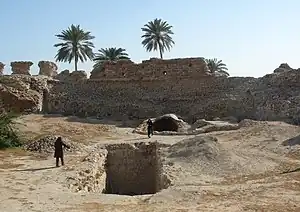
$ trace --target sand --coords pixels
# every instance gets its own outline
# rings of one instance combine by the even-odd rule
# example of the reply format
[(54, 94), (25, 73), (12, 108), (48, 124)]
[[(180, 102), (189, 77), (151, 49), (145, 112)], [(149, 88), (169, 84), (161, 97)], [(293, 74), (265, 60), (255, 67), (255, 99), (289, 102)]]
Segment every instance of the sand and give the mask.
[[(280, 122), (262, 122), (244, 123), (242, 128), (232, 131), (225, 131), (213, 132), (195, 136), (167, 136), (157, 135), (148, 140), (145, 135), (133, 134), (133, 127), (127, 127), (122, 123), (81, 119), (70, 117), (31, 115), (26, 115), (19, 120), (19, 127), (24, 137), (35, 139), (50, 133), (64, 135), (69, 139), (85, 145), (86, 149), (80, 152), (66, 154), (66, 166), (55, 168), (55, 162), (53, 157), (30, 153), (19, 150), (0, 151), (0, 185), (1, 189), (0, 204), (0, 211), (7, 212), (46, 211), (50, 212), (67, 211), (81, 212), (116, 211), (165, 211), (179, 212), (191, 211), (300, 211), (300, 159), (300, 146), (288, 140), (297, 137), (300, 133), (300, 127), (290, 125)], [(153, 195), (137, 196), (124, 196), (103, 194), (96, 189), (92, 192), (84, 191), (78, 191), (70, 186), (71, 178), (88, 178), (93, 160), (83, 162), (88, 153), (107, 143), (136, 142), (138, 141), (157, 141), (164, 144), (161, 151), (164, 158), (164, 166), (172, 181), (172, 186)]]

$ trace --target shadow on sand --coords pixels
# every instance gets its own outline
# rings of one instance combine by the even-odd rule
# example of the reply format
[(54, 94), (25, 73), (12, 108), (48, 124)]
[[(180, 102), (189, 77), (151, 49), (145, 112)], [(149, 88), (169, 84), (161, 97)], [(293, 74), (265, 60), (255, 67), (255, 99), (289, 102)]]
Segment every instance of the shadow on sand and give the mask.
[(20, 172), (25, 171), (23, 172), (29, 171), (33, 172), (38, 171), (47, 170), (57, 168), (56, 166), (52, 166), (50, 167), (38, 168), (34, 168), (24, 169), (12, 170), (15, 172)]
[(300, 145), (300, 135), (296, 136), (292, 138), (286, 140), (282, 142), (282, 145), (285, 146), (291, 146)]
[(138, 126), (142, 121), (143, 120), (116, 120), (112, 118), (113, 119), (99, 119), (92, 117), (82, 118), (75, 116), (66, 116), (58, 114), (43, 114), (44, 117), (50, 118), (65, 117), (68, 122), (77, 122), (91, 124), (98, 124), (111, 125), (122, 128), (134, 128)]

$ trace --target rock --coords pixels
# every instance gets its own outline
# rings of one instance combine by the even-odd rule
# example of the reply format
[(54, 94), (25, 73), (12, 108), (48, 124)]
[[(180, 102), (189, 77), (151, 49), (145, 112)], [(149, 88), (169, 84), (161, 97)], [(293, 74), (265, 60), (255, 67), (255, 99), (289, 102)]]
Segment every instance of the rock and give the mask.
[[(47, 135), (37, 140), (34, 140), (29, 142), (24, 145), (24, 149), (28, 151), (30, 151), (42, 153), (53, 153), (54, 151), (54, 144), (58, 136), (51, 135)], [(64, 150), (72, 152), (80, 150), (79, 145), (73, 142), (66, 138), (62, 138), (63, 142), (71, 148), (69, 149), (67, 148)]]
[(287, 63), (284, 63), (280, 64), (280, 66), (274, 70), (274, 73), (280, 73), (293, 70)]
[[(175, 114), (166, 114), (155, 118), (151, 118), (153, 125), (154, 134), (170, 134), (185, 133), (190, 127), (190, 125), (177, 117)], [(147, 134), (147, 123), (148, 119), (142, 122), (134, 131), (136, 133)]]
[(27, 112), (25, 113), (38, 112), (41, 110), (42, 104), (42, 94), (44, 89), (47, 89), (47, 78), (39, 77), (33, 77), (25, 75), (12, 75), (10, 76), (0, 76), (0, 94), (2, 103), (1, 107), (8, 111), (12, 111), (18, 113), (20, 113)]
[(192, 129), (198, 132), (205, 133), (215, 131), (221, 131), (236, 130), (240, 128), (240, 127), (238, 124), (230, 123), (226, 121), (207, 121), (204, 119), (199, 119), (201, 120), (197, 120), (192, 126), (191, 129)]

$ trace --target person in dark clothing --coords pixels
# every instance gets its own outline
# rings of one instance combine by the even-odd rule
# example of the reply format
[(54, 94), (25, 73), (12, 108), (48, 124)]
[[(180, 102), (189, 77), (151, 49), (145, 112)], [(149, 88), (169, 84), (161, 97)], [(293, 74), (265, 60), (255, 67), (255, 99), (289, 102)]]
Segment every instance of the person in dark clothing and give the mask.
[(148, 134), (148, 138), (152, 137), (150, 135), (154, 136), (153, 135), (153, 121), (152, 123), (151, 119), (148, 119), (147, 123), (148, 127), (147, 128)]
[(56, 167), (59, 167), (59, 158), (60, 158), (62, 166), (64, 166), (64, 162), (63, 147), (70, 149), (70, 147), (63, 142), (61, 137), (58, 137), (56, 141), (55, 142), (54, 147), (55, 145), (55, 151), (54, 156), (56, 159)]

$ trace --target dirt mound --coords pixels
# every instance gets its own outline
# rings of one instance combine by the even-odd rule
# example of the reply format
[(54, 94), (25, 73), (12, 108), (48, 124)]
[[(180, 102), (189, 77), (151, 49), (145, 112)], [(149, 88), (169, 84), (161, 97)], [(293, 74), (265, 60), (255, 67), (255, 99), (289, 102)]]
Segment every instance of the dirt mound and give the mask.
[[(188, 128), (191, 127), (186, 122), (181, 119), (180, 119), (174, 114), (167, 114), (155, 118), (151, 118), (153, 125), (154, 134), (158, 135), (161, 134), (165, 135), (167, 134), (171, 135), (175, 134), (179, 134), (186, 133)], [(147, 134), (147, 123), (148, 119), (146, 119), (132, 132), (142, 134)]]
[[(32, 140), (34, 141), (29, 142), (24, 146), (25, 150), (30, 151), (42, 153), (53, 153), (54, 151), (54, 143), (56, 140), (58, 136), (48, 135), (36, 140)], [(64, 143), (70, 147), (70, 149), (65, 148), (67, 149), (64, 150), (71, 152), (79, 151), (81, 149), (78, 144), (74, 143), (68, 139), (64, 138), (62, 138)]]
[(177, 143), (176, 143), (168, 148), (168, 157), (171, 158), (181, 158), (185, 160), (188, 159), (210, 160), (213, 160), (217, 158), (219, 154), (220, 150), (219, 144), (217, 138), (210, 136), (196, 136), (196, 137), (185, 139)]
[(240, 121), (238, 125), (240, 126), (238, 127), (246, 127), (259, 126), (257, 125), (262, 126), (266, 126), (270, 124), (266, 121), (257, 121), (249, 119), (245, 119), (241, 121)]

